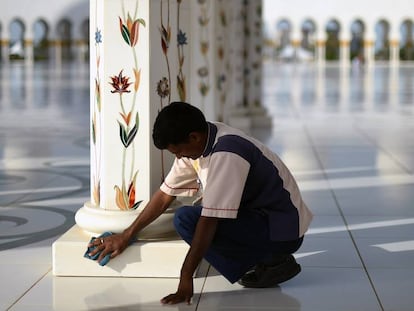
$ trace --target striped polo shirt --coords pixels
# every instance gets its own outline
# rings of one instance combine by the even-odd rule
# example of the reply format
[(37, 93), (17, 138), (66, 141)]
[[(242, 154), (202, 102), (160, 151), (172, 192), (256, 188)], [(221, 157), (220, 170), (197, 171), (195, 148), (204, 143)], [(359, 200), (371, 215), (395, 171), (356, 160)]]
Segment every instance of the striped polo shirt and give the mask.
[(293, 176), (278, 156), (262, 143), (238, 130), (218, 122), (208, 122), (208, 140), (202, 155), (196, 161), (189, 158), (176, 158), (170, 171), (160, 188), (164, 192), (173, 196), (193, 196), (200, 192), (202, 196), (202, 216), (224, 218), (237, 218), (238, 210), (249, 209), (255, 209), (268, 216), (271, 240), (284, 241), (293, 240), (303, 236), (308, 228), (313, 216), (302, 199), (298, 186)]

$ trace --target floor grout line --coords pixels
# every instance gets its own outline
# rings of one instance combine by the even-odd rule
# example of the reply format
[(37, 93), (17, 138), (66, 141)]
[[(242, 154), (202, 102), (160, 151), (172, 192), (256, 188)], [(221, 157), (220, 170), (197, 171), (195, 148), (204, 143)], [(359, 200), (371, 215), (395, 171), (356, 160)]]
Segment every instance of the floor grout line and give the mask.
[(24, 291), (22, 295), (15, 300), (6, 310), (7, 311), (14, 307), (26, 294), (30, 291), (43, 279), (52, 271), (52, 267), (50, 267), (47, 271), (46, 273), (45, 273), (35, 282), (25, 291)]
[[(385, 310), (380, 298), (373, 281), (369, 273), (366, 265), (363, 259), (354, 237), (344, 214), (340, 206), (339, 202), (333, 189), (330, 188), (330, 191), (333, 197), (333, 199), (344, 224), (347, 229), (348, 234), (351, 240), (360, 261), (373, 291), (379, 305), (382, 311)], [(322, 170), (324, 170), (324, 165), (317, 152), (316, 147), (312, 138), (306, 126), (307, 125), (303, 125), (304, 130), (312, 148), (314, 154)], [(329, 176), (324, 171), (323, 174), (329, 186), (330, 183), (329, 180)]]
[(201, 287), (200, 292), (199, 298), (197, 300), (195, 311), (197, 311), (198, 308), (202, 297), (204, 288), (207, 281), (208, 275), (210, 271), (211, 267), (211, 265), (209, 265), (207, 269), (206, 273), (204, 277), (204, 280)]
[(380, 150), (389, 156), (395, 163), (398, 166), (404, 171), (409, 174), (413, 176), (414, 172), (402, 163), (390, 152), (381, 145), (377, 143), (378, 142), (356, 124), (354, 124), (354, 126), (358, 133), (366, 139), (378, 149)]

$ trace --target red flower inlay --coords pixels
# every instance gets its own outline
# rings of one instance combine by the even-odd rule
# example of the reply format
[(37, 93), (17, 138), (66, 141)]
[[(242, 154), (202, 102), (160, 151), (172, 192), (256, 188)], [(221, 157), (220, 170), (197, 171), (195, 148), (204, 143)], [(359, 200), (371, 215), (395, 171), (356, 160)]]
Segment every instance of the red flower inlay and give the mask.
[(114, 89), (110, 91), (112, 92), (110, 93), (117, 93), (121, 94), (124, 93), (128, 93), (131, 91), (127, 88), (133, 83), (129, 82), (129, 77), (126, 77), (122, 75), (122, 69), (119, 74), (116, 76), (111, 77), (112, 82), (110, 82), (110, 83)]

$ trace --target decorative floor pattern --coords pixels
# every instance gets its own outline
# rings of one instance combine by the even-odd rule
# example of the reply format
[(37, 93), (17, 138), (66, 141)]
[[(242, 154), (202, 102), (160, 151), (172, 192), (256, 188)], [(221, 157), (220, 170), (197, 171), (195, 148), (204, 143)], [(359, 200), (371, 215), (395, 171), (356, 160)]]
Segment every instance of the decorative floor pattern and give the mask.
[(244, 289), (237, 284), (230, 284), (207, 265), (195, 282), (195, 294), (192, 305), (161, 306), (158, 299), (176, 290), (177, 279), (113, 278), (85, 278), (53, 277), (51, 273), (51, 244), (74, 223), (74, 213), (89, 197), (89, 79), (87, 67), (70, 64), (57, 68), (42, 64), (29, 68), (19, 63), (0, 66), (0, 310), (26, 311), (67, 310), (196, 310), (204, 311), (223, 310), (280, 310), (327, 311), (382, 310), (405, 311), (413, 310), (414, 250), (414, 116), (414, 66), (406, 65), (397, 68), (381, 65), (370, 68), (342, 68), (332, 65), (321, 67), (310, 64), (266, 64), (264, 73), (263, 102), (273, 120), (273, 129), (255, 129), (251, 132), (279, 154), (297, 178), (307, 203), (316, 215), (302, 248), (295, 254), (303, 270), (297, 277), (275, 288), (263, 289)]

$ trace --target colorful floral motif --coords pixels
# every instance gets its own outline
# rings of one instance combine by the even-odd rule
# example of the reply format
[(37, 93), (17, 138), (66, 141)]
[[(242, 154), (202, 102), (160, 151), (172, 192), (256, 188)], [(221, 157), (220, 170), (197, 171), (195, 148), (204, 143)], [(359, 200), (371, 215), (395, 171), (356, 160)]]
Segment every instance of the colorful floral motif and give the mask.
[(100, 43), (102, 43), (102, 34), (100, 29), (96, 28), (95, 35), (96, 68), (95, 79), (94, 78), (95, 83), (94, 102), (91, 113), (92, 114), (91, 127), (91, 135), (93, 147), (93, 154), (94, 159), (93, 161), (94, 165), (91, 176), (92, 180), (92, 198), (93, 202), (96, 206), (100, 206), (100, 174), (101, 152), (100, 129), (101, 131), (101, 93), (100, 70)]
[(178, 5), (177, 6), (177, 39), (178, 61), (178, 66), (177, 85), (177, 89), (179, 96), (180, 100), (186, 102), (186, 81), (185, 77), (183, 73), (184, 57), (184, 47), (187, 43), (187, 38), (185, 33), (180, 28), (180, 19), (181, 1), (177, 0)]
[(102, 43), (102, 37), (101, 30), (97, 29), (95, 33), (95, 43), (97, 44)]
[[(122, 5), (123, 18), (119, 17), (119, 30), (123, 40), (131, 49), (134, 62), (134, 67), (131, 69), (135, 79), (132, 83), (129, 76), (124, 75), (122, 68), (118, 74), (110, 77), (109, 83), (112, 87), (111, 93), (119, 95), (120, 110), (119, 114), (121, 118), (118, 122), (119, 128), (119, 136), (123, 149), (122, 157), (121, 184), (114, 186), (115, 194), (115, 203), (119, 209), (124, 210), (136, 209), (142, 201), (136, 201), (135, 195), (136, 191), (138, 170), (135, 167), (135, 163), (134, 159), (135, 153), (135, 139), (139, 129), (139, 114), (136, 108), (137, 94), (140, 83), (141, 69), (138, 68), (138, 63), (135, 49), (139, 41), (139, 25), (146, 26), (145, 21), (141, 18), (137, 18), (138, 1), (133, 18), (129, 12), (125, 15), (124, 2)], [(132, 102), (124, 102), (124, 94), (132, 93)], [(133, 84), (133, 90), (129, 89)], [(129, 173), (127, 177), (127, 169)]]
[(137, 44), (139, 36), (139, 27), (141, 23), (145, 28), (145, 22), (144, 20), (140, 18), (133, 20), (132, 19), (130, 15), (128, 13), (128, 16), (125, 22), (119, 17), (120, 30), (123, 38), (128, 45), (132, 47), (133, 47)]
[(216, 51), (219, 65), (218, 67), (219, 69), (217, 73), (216, 80), (216, 88), (218, 91), (219, 105), (219, 109), (217, 117), (218, 121), (224, 121), (224, 114), (227, 97), (226, 95), (228, 91), (227, 82), (228, 80), (226, 74), (230, 71), (228, 59), (228, 46), (229, 39), (227, 38), (228, 30), (228, 19), (227, 14), (226, 5), (223, 0), (218, 0), (219, 12), (219, 21), (218, 25), (217, 32), (221, 34), (218, 38), (217, 49)]
[[(164, 0), (160, 0), (160, 15), (161, 25), (159, 30), (161, 37), (161, 46), (162, 50), (166, 63), (168, 77), (162, 79), (167, 79), (166, 83), (169, 85), (171, 80), (171, 73), (168, 55), (168, 50), (170, 45), (171, 37), (170, 14), (170, 0), (167, 0), (167, 24), (164, 24), (163, 11), (163, 6)], [(164, 105), (163, 100), (167, 96), (161, 97), (160, 95), (160, 108), (162, 109)], [(168, 95), (167, 104), (171, 103), (171, 93), (169, 88)], [(157, 88), (158, 90), (158, 85)]]
[(202, 104), (203, 108), (205, 104), (204, 102), (205, 98), (208, 94), (210, 89), (209, 68), (208, 54), (209, 50), (209, 31), (208, 27), (210, 20), (208, 13), (209, 1), (211, 0), (199, 0), (200, 12), (198, 19), (200, 30), (200, 52), (202, 56), (203, 60), (202, 66), (198, 68), (197, 72), (200, 79), (198, 87), (203, 100)]
[(123, 93), (128, 93), (131, 91), (127, 88), (132, 84), (130, 83), (129, 82), (129, 78), (122, 75), (122, 69), (119, 74), (116, 76), (111, 77), (112, 82), (110, 83), (114, 89), (110, 91), (112, 92), (110, 93), (119, 93), (121, 96), (122, 94)]
[(169, 80), (165, 77), (163, 77), (157, 84), (156, 92), (160, 97), (161, 99), (165, 98), (170, 95), (170, 87), (168, 81)]

